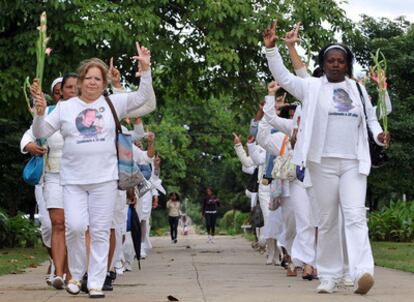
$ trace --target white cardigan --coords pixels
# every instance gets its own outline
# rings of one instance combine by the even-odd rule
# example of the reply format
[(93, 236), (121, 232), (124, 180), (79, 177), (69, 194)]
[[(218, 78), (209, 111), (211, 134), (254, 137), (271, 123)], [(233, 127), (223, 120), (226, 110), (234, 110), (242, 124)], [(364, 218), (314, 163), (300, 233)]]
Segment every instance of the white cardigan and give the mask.
[[(312, 143), (323, 142), (325, 137), (328, 120), (328, 116), (320, 113), (316, 111), (320, 89), (327, 81), (326, 77), (318, 78), (311, 77), (303, 79), (292, 74), (284, 65), (280, 54), (277, 48), (266, 49), (266, 54), (270, 71), (277, 82), (288, 92), (302, 102), (301, 122), (299, 127), (297, 143), (292, 160), (295, 164), (305, 167), (307, 162), (310, 149), (324, 148), (318, 143), (312, 146)], [(372, 112), (373, 108), (365, 89), (362, 85), (361, 87), (365, 101), (365, 106), (368, 118), (362, 118), (362, 127), (359, 128), (357, 158), (359, 162), (359, 172), (365, 175), (369, 174), (371, 166), (367, 130), (367, 121), (377, 143), (381, 145), (377, 139), (378, 134), (383, 132), (375, 116)], [(355, 81), (346, 78), (346, 84), (351, 90), (351, 94), (353, 101), (362, 106), (362, 104)], [(317, 125), (314, 130), (315, 120)]]

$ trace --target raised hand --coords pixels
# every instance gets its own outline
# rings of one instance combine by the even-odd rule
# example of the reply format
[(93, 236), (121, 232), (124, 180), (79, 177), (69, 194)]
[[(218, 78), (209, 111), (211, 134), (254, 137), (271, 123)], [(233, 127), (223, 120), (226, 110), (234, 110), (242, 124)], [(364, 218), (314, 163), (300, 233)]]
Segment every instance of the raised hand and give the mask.
[(275, 47), (275, 43), (278, 38), (276, 34), (277, 22), (277, 20), (274, 20), (269, 27), (266, 28), (263, 33), (263, 40), (266, 48), (271, 48)]
[(151, 58), (150, 50), (142, 46), (141, 47), (137, 41), (136, 43), (136, 47), (138, 55), (139, 56), (135, 56), (132, 58), (136, 60), (139, 62), (138, 65), (138, 71), (136, 74), (137, 77), (141, 76), (142, 73), (146, 71), (150, 68), (151, 62), (150, 60)]
[(294, 47), (296, 43), (300, 41), (299, 33), (300, 25), (302, 23), (298, 22), (295, 26), (295, 28), (291, 31), (286, 33), (284, 38), (283, 39), (287, 46), (290, 47)]
[(113, 57), (111, 57), (109, 66), (108, 75), (108, 81), (111, 82), (112, 86), (119, 89), (120, 88), (122, 88), (121, 82), (121, 78), (119, 70), (113, 65)]
[(273, 81), (268, 84), (268, 95), (275, 96), (277, 91), (282, 87), (275, 81)]
[(233, 143), (234, 141), (234, 145), (242, 144), (241, 143), (241, 142), (240, 138), (237, 134), (233, 132), (234, 139)]
[(30, 89), (32, 98), (34, 99), (36, 112), (38, 116), (43, 116), (45, 112), (47, 105), (47, 103), (43, 93), (40, 88), (39, 81), (35, 78)]

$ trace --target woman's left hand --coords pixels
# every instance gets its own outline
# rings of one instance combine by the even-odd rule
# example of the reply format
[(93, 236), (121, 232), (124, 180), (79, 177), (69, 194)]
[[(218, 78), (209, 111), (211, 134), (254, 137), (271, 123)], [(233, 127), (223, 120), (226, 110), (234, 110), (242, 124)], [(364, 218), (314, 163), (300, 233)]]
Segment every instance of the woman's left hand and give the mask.
[(142, 46), (140, 46), (138, 42), (136, 42), (136, 46), (138, 54), (138, 56), (134, 56), (133, 59), (137, 60), (139, 62), (138, 65), (138, 71), (136, 75), (137, 76), (141, 76), (142, 73), (148, 70), (149, 70), (151, 63), (151, 57), (150, 50)]
[(383, 143), (386, 147), (388, 147), (390, 142), (390, 135), (389, 131), (388, 133), (381, 132), (383, 133), (378, 134), (378, 138), (377, 136), (379, 142)]

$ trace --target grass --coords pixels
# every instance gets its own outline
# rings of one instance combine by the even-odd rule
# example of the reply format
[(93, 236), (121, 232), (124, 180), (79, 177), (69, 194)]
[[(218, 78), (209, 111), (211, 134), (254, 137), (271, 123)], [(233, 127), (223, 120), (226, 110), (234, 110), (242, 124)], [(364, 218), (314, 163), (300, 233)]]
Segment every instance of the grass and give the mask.
[(408, 272), (414, 272), (414, 242), (409, 243), (393, 242), (372, 242), (372, 247), (374, 256), (375, 264), (379, 266), (400, 270)]
[(46, 249), (43, 246), (39, 245), (34, 248), (20, 248), (4, 249), (0, 249), (0, 275), (22, 273), (26, 268), (31, 267), (36, 267), (46, 261), (48, 257)]

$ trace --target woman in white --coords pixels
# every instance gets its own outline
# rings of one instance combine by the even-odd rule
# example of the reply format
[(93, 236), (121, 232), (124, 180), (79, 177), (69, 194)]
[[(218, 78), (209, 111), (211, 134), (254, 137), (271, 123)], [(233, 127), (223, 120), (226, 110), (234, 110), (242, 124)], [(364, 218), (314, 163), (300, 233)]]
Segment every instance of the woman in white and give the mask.
[[(67, 291), (72, 294), (78, 294), (81, 286), (80, 281), (86, 269), (85, 231), (89, 223), (91, 242), (88, 272), (88, 282), (89, 296), (93, 298), (103, 297), (102, 286), (105, 280), (109, 245), (109, 234), (116, 198), (118, 193), (117, 188), (118, 171), (115, 141), (115, 122), (109, 106), (102, 94), (107, 86), (107, 65), (98, 59), (91, 59), (82, 62), (79, 71), (79, 78), (80, 96), (58, 104), (55, 110), (45, 117), (46, 101), (40, 91), (34, 96), (36, 100), (36, 113), (33, 124), (33, 132), (36, 137), (47, 137), (60, 130), (64, 140), (64, 145), (61, 163), (61, 183), (63, 187), (63, 198), (65, 210), (66, 232), (66, 237), (69, 259), (69, 267), (73, 277), (66, 287)], [(141, 106), (150, 99), (155, 98), (152, 83), (150, 68), (150, 53), (148, 49), (138, 46), (138, 56), (133, 57), (139, 61), (139, 71), (141, 75), (140, 85), (137, 92), (113, 95), (111, 97), (119, 119), (125, 117), (127, 113)]]
[[(319, 55), (319, 63), (325, 75), (320, 78), (310, 78), (302, 79), (291, 74), (284, 65), (275, 43), (276, 39), (276, 25), (274, 21), (271, 26), (265, 30), (263, 35), (269, 67), (276, 81), (287, 91), (303, 103), (301, 118), (298, 134), (298, 151), (294, 152), (293, 162), (308, 169), (320, 211), (319, 224), (319, 235), (317, 251), (317, 266), (321, 283), (318, 288), (318, 293), (331, 293), (335, 291), (338, 280), (342, 275), (343, 265), (338, 224), (338, 206), (343, 210), (350, 273), (355, 281), (355, 293), (366, 294), (374, 284), (374, 264), (368, 236), (365, 205), (366, 182), (371, 166), (368, 141), (367, 126), (373, 133), (377, 144), (387, 144), (390, 136), (385, 135), (372, 112), (372, 106), (364, 88), (362, 89), (365, 100), (361, 101), (356, 82), (347, 78), (352, 76), (353, 55), (347, 47), (339, 44), (332, 44), (322, 49)], [(363, 102), (366, 108), (367, 116), (364, 115)]]

